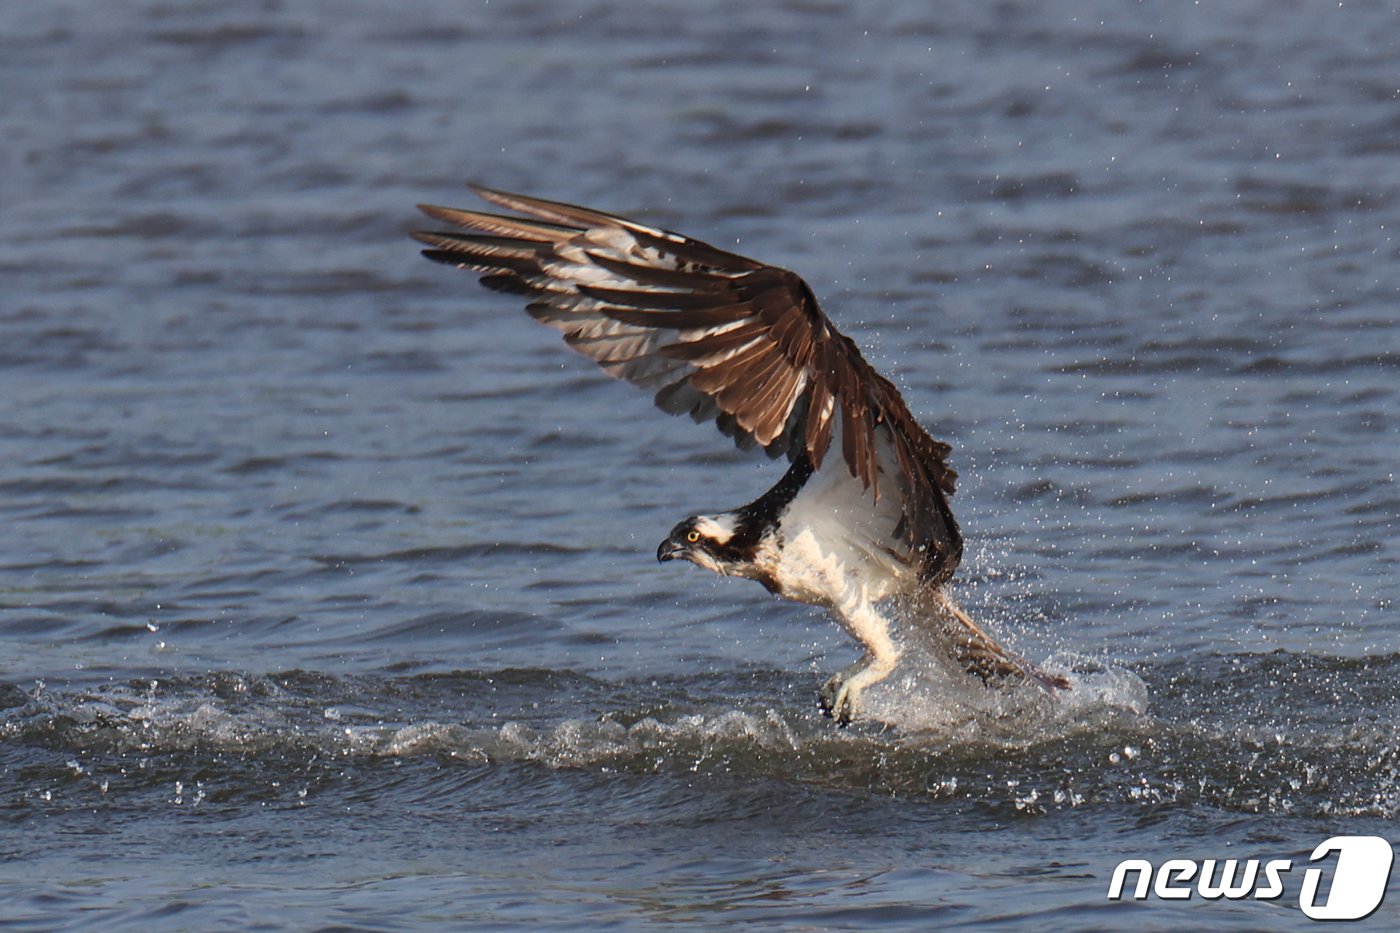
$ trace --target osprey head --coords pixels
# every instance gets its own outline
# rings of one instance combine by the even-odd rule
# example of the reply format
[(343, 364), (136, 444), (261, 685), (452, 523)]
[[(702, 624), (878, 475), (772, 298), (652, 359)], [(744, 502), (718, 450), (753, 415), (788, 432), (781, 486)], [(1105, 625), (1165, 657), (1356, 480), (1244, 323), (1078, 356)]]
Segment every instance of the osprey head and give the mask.
[(737, 529), (736, 516), (731, 513), (717, 516), (691, 516), (675, 526), (666, 540), (657, 549), (657, 559), (661, 562), (677, 559), (684, 559), (720, 574), (727, 574), (734, 571), (734, 565), (745, 558), (731, 545)]

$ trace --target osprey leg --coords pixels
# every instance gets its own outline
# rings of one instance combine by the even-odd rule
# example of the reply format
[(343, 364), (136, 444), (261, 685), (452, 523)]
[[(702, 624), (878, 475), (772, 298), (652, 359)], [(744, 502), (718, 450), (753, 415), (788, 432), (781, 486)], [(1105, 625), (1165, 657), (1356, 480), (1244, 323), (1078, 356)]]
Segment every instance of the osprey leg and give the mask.
[(822, 712), (842, 725), (848, 724), (859, 711), (861, 693), (865, 688), (886, 678), (897, 666), (901, 653), (889, 636), (890, 622), (869, 603), (861, 601), (849, 609), (839, 609), (836, 613), (841, 624), (866, 650), (862, 659), (830, 678), (819, 693)]

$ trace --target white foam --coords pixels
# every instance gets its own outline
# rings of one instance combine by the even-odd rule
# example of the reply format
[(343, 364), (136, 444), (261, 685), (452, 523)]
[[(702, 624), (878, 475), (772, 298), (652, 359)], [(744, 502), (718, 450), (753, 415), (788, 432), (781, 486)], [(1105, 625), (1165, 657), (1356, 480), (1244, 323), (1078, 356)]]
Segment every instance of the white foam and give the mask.
[(908, 648), (899, 668), (888, 680), (865, 691), (863, 715), (908, 733), (921, 733), (959, 739), (995, 739), (1001, 741), (1037, 741), (1071, 731), (1109, 711), (1138, 717), (1148, 710), (1148, 695), (1145, 683), (1134, 673), (1077, 656), (1055, 655), (1042, 666), (1047, 672), (1062, 675), (1071, 683), (1068, 689), (1049, 694), (1022, 680), (987, 686), (962, 671), (946, 657), (915, 645)]

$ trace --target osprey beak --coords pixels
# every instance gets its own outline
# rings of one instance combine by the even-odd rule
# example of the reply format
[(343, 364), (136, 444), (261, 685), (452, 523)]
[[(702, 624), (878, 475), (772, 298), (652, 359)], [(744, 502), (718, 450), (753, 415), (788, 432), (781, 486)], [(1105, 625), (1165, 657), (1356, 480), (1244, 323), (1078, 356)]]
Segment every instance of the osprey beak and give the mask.
[(657, 551), (657, 558), (658, 562), (664, 562), (676, 559), (682, 555), (685, 549), (668, 539), (660, 544)]

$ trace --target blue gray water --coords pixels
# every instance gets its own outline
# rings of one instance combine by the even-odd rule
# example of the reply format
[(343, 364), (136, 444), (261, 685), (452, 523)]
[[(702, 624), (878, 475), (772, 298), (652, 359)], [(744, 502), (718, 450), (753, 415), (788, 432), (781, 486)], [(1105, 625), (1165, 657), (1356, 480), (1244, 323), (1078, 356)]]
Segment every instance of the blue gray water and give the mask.
[[(1400, 360), (1400, 15), (1390, 3), (716, 3), (54, 3), (0, 5), (0, 912), (17, 928), (713, 928), (733, 922), (791, 929), (1302, 927), (1295, 887), (1280, 902), (1108, 904), (1108, 873), (1124, 857), (1306, 857), (1328, 835), (1394, 832), (1400, 797), (1396, 402)], [(466, 179), (632, 214), (797, 270), (954, 453), (963, 481), (954, 503), (970, 541), (958, 596), (1028, 655), (1074, 675), (1076, 690), (1057, 707), (950, 683), (916, 663), (868, 696), (876, 718), (840, 732), (815, 712), (815, 689), (854, 649), (819, 613), (651, 556), (678, 517), (748, 501), (783, 469), (739, 455), (714, 431), (663, 417), (467, 275), (422, 261), (408, 237), (417, 201), (470, 204)], [(1400, 901), (1394, 892), (1371, 925), (1393, 927)]]

